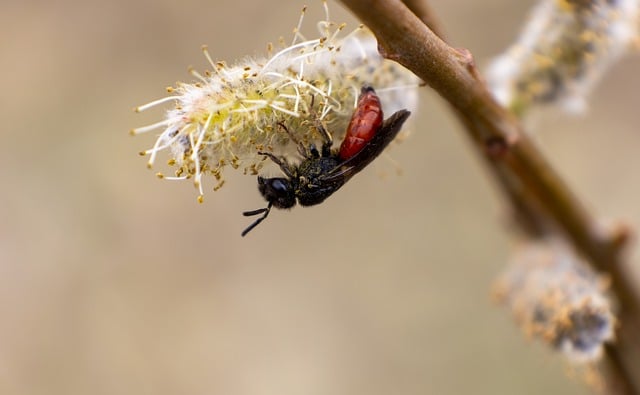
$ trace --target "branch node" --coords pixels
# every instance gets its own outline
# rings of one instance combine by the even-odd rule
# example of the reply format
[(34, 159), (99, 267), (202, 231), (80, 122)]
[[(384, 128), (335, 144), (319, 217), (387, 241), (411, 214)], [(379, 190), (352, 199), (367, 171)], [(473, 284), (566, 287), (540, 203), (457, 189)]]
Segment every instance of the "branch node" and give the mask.
[(381, 44), (379, 40), (378, 42), (378, 51), (382, 57), (390, 60), (398, 62), (402, 57), (401, 55), (396, 52), (391, 52), (382, 45)]
[(608, 243), (615, 251), (620, 252), (631, 242), (634, 237), (634, 233), (632, 229), (629, 224), (622, 221), (618, 221), (612, 224), (608, 230)]
[(496, 159), (503, 158), (509, 149), (509, 144), (505, 138), (501, 136), (493, 136), (484, 140), (485, 151), (489, 158)]
[(499, 159), (504, 157), (518, 141), (519, 139), (517, 135), (513, 135), (508, 137), (498, 135), (494, 135), (484, 139), (484, 146), (485, 152), (489, 158), (494, 159)]
[(465, 69), (467, 69), (474, 79), (478, 81), (483, 81), (483, 80), (479, 72), (473, 55), (469, 49), (465, 48), (454, 48), (454, 52), (457, 56), (459, 61)]

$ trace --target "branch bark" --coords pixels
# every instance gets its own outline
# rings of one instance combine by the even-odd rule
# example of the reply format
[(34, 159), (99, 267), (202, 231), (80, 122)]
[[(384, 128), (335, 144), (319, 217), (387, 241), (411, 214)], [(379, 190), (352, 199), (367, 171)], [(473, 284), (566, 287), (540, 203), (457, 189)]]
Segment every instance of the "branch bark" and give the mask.
[(537, 237), (559, 230), (589, 262), (596, 270), (608, 273), (612, 280), (612, 288), (620, 304), (620, 326), (617, 343), (607, 348), (608, 369), (611, 373), (608, 388), (622, 394), (640, 394), (640, 321), (640, 293), (627, 274), (622, 251), (629, 236), (625, 230), (605, 232), (598, 226), (580, 199), (574, 194), (525, 133), (518, 119), (495, 101), (478, 73), (469, 50), (451, 48), (441, 38), (442, 30), (426, 1), (414, 0), (389, 0), (381, 1), (359, 0), (341, 0), (376, 35), (381, 55), (401, 64), (413, 72), (441, 95), (452, 107), (478, 151), (485, 160), (509, 202), (522, 229), (530, 236)]

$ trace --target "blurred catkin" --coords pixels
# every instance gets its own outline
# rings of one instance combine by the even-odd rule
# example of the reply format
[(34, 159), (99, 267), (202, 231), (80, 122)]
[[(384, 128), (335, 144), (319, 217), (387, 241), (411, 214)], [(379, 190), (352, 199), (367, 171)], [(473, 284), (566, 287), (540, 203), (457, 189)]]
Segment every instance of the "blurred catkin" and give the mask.
[(622, 57), (637, 42), (640, 7), (639, 0), (541, 0), (534, 9), (517, 42), (493, 61), (486, 73), (488, 83), (499, 102), (522, 115), (536, 105), (559, 105), (567, 111), (580, 112), (586, 107), (587, 96), (609, 67)]
[(510, 309), (517, 322), (526, 334), (541, 340), (562, 353), (570, 360), (576, 362), (585, 362), (597, 360), (602, 356), (604, 343), (613, 340), (615, 324), (615, 320), (607, 294), (608, 282), (606, 278), (595, 273), (587, 264), (577, 257), (572, 249), (558, 238), (553, 240), (531, 241), (517, 248), (512, 257), (509, 265), (494, 286), (494, 294), (500, 302)]

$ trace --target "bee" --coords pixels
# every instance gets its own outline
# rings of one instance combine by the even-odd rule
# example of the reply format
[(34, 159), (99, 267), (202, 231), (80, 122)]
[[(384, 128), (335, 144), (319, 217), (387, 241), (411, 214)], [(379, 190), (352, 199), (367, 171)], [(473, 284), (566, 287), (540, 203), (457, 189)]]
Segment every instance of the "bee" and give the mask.
[(242, 232), (243, 237), (268, 217), (272, 207), (280, 209), (290, 209), (298, 203), (302, 206), (313, 206), (321, 203), (334, 193), (356, 174), (377, 158), (397, 135), (410, 114), (408, 110), (399, 110), (384, 121), (380, 101), (373, 88), (365, 85), (361, 91), (356, 107), (347, 129), (345, 137), (339, 149), (333, 151), (331, 135), (322, 127), (318, 127), (325, 138), (319, 152), (313, 143), (308, 148), (299, 143), (299, 150), (305, 158), (297, 165), (291, 164), (285, 159), (268, 152), (259, 152), (279, 166), (285, 177), (276, 177), (266, 178), (258, 175), (258, 190), (267, 202), (267, 207), (242, 213), (245, 217), (263, 214)]

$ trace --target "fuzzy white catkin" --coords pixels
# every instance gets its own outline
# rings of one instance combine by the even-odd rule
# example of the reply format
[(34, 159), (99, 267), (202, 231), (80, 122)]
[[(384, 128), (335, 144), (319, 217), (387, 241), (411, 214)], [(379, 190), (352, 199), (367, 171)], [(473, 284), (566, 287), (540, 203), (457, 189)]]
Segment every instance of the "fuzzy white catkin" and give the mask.
[(541, 340), (562, 353), (572, 362), (588, 362), (596, 360), (602, 356), (604, 344), (614, 339), (615, 320), (606, 290), (608, 283), (605, 278), (597, 274), (584, 262), (574, 254), (570, 247), (560, 240), (547, 240), (527, 243), (516, 250), (509, 265), (496, 283), (494, 289), (497, 299), (511, 310), (517, 322), (526, 334)]
[(506, 51), (491, 63), (486, 74), (487, 81), (497, 100), (521, 115), (536, 105), (554, 106), (558, 105), (566, 111), (574, 113), (585, 111), (588, 95), (607, 70), (637, 43), (640, 11), (640, 0), (541, 0), (533, 10), (517, 41)]
[(401, 109), (413, 110), (417, 102), (418, 78), (396, 63), (384, 59), (379, 55), (375, 38), (363, 25), (348, 33), (344, 33), (345, 24), (330, 23), (325, 2), (326, 20), (318, 23), (320, 38), (306, 39), (300, 34), (298, 25), (292, 44), (265, 58), (247, 58), (231, 66), (221, 62), (214, 62), (205, 47), (204, 52), (213, 70), (202, 75), (192, 70), (192, 74), (200, 81), (193, 83), (181, 83), (170, 89), (170, 96), (139, 107), (138, 112), (168, 102), (175, 102), (175, 107), (167, 111), (165, 119), (155, 124), (132, 130), (133, 135), (160, 129), (160, 134), (152, 148), (142, 153), (149, 156), (149, 167), (153, 166), (159, 154), (168, 154), (168, 164), (174, 168), (174, 176), (157, 175), (167, 179), (192, 179), (199, 190), (200, 202), (204, 193), (203, 177), (212, 176), (216, 181), (213, 189), (217, 190), (224, 182), (222, 172), (228, 165), (236, 169), (241, 168), (245, 174), (257, 174), (264, 163), (259, 151), (269, 151), (280, 155), (295, 152), (295, 146), (289, 135), (304, 144), (321, 139), (317, 127), (320, 122), (332, 136), (334, 143), (342, 140), (362, 86), (368, 85), (376, 89), (386, 115)]

